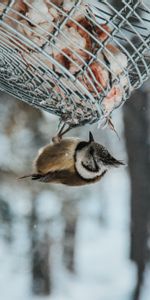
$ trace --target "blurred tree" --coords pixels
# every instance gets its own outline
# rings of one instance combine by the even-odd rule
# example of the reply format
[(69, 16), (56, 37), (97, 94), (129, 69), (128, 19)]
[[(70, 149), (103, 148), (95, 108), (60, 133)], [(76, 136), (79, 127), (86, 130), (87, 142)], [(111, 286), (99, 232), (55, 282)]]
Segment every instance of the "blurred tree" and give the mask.
[(149, 101), (148, 94), (142, 90), (138, 90), (132, 95), (129, 104), (128, 101), (124, 107), (125, 132), (126, 138), (126, 142), (128, 154), (128, 163), (131, 181), (131, 259), (136, 262), (138, 269), (138, 275), (137, 284), (134, 297), (135, 300), (140, 300), (140, 293), (143, 281), (144, 272), (146, 264), (148, 260), (148, 230), (150, 223), (150, 161), (149, 136), (150, 132), (149, 129), (150, 125), (149, 108)]
[(12, 225), (13, 217), (11, 209), (9, 205), (4, 199), (0, 197), (0, 222), (1, 228), (0, 235), (2, 235), (8, 243), (12, 241)]
[[(0, 93), (0, 115), (2, 122), (1, 124), (0, 137), (3, 143), (2, 147), (3, 153), (2, 151), (3, 156), (0, 162), (0, 170), (1, 184), (6, 187), (7, 192), (7, 187), (17, 185), (16, 177), (22, 174), (29, 172), (31, 169), (31, 163), (38, 149), (47, 142), (46, 136), (42, 131), (41, 127), (45, 122), (42, 112), (23, 102), (19, 101), (4, 93)], [(30, 225), (31, 241), (32, 246), (30, 255), (31, 263), (32, 281), (33, 293), (47, 295), (51, 292), (50, 269), (49, 254), (50, 248), (50, 244), (48, 232), (48, 226), (44, 226), (44, 230), (41, 235), (38, 229), (44, 224), (41, 224), (36, 213), (35, 202), (33, 200), (32, 205), (31, 213), (28, 217)], [(34, 185), (28, 181), (22, 181), (18, 183), (21, 188), (22, 186), (22, 197), (24, 193), (24, 187), (26, 187), (32, 199), (36, 198), (38, 194), (45, 187), (38, 184)], [(0, 198), (0, 212), (1, 222), (12, 222), (8, 205)], [(17, 211), (15, 217), (22, 221), (18, 212)]]
[(76, 199), (68, 199), (63, 202), (62, 215), (64, 219), (64, 228), (63, 247), (63, 257), (64, 263), (66, 267), (69, 271), (74, 272), (75, 270), (75, 256), (76, 236), (76, 231), (78, 214), (77, 209), (77, 203)]
[[(48, 232), (49, 228), (40, 222), (37, 215), (36, 208), (36, 202), (35, 198), (32, 202), (32, 211), (30, 220), (31, 236), (31, 254), (32, 276), (32, 289), (34, 294), (41, 295), (49, 295), (51, 291), (50, 270), (50, 241)], [(44, 231), (42, 227), (44, 226), (44, 227)]]

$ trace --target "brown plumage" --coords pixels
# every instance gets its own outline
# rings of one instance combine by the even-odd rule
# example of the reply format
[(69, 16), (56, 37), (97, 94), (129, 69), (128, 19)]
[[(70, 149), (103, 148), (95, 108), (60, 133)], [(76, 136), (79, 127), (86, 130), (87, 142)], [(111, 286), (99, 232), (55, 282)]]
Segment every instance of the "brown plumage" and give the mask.
[(105, 148), (97, 143), (95, 143), (92, 134), (90, 133), (89, 141), (83, 141), (77, 138), (70, 138), (62, 139), (58, 142), (50, 144), (41, 149), (34, 163), (35, 167), (35, 173), (21, 177), (21, 179), (28, 177), (31, 177), (32, 180), (37, 180), (41, 182), (50, 183), (59, 183), (72, 186), (79, 186), (95, 182), (101, 179), (107, 171), (109, 166), (118, 166), (124, 163), (113, 158)]

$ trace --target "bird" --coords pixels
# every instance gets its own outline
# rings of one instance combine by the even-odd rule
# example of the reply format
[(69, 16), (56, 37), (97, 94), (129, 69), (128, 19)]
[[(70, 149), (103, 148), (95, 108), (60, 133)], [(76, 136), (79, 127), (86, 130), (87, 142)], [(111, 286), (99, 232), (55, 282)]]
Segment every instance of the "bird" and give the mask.
[(32, 174), (23, 176), (18, 179), (21, 179), (29, 177), (33, 180), (36, 180), (45, 183), (58, 183), (63, 184), (69, 186), (81, 186), (93, 183), (98, 181), (105, 175), (107, 171), (113, 167), (118, 167), (125, 164), (122, 161), (118, 160), (111, 155), (105, 147), (98, 143), (94, 141), (93, 133), (89, 132), (89, 137), (88, 141), (83, 140), (75, 137), (69, 138), (64, 138), (56, 140), (53, 140), (53, 142), (40, 149), (39, 153), (34, 162), (36, 172)]

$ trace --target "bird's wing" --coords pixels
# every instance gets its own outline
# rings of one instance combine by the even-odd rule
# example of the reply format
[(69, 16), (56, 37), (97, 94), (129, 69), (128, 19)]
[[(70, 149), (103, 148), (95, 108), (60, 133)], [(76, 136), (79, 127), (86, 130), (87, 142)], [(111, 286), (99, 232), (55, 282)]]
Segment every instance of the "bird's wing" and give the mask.
[(37, 158), (35, 162), (36, 169), (38, 173), (47, 173), (51, 171), (64, 170), (74, 168), (74, 157), (75, 149), (79, 141), (78, 139), (73, 141), (72, 139), (65, 139), (60, 142), (61, 143), (51, 144), (43, 148), (42, 152), (40, 154)]
[(55, 183), (66, 183), (68, 178), (69, 174), (71, 175), (71, 173), (66, 170), (62, 170), (58, 171), (51, 171), (47, 173), (43, 174), (33, 174), (31, 178), (33, 180), (37, 180), (41, 182), (48, 183), (46, 182)]

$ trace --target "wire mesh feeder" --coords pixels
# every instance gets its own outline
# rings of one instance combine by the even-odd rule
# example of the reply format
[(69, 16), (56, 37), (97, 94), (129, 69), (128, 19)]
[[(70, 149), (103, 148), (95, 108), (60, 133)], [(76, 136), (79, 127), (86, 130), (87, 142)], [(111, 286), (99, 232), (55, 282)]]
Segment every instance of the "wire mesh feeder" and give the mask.
[(87, 3), (86, 1), (78, 0), (1, 0), (0, 7), (0, 89), (5, 91), (35, 106), (46, 110), (59, 116), (62, 121), (70, 126), (76, 126), (108, 119), (112, 111), (118, 107), (129, 97), (132, 90), (141, 86), (144, 81), (149, 77), (150, 71), (150, 9), (144, 1), (133, 1), (129, 0), (115, 1), (103, 1)]

